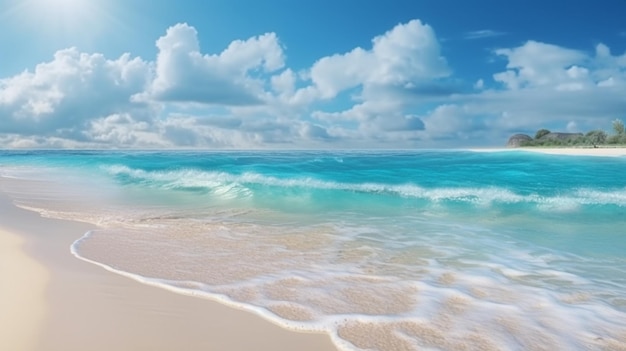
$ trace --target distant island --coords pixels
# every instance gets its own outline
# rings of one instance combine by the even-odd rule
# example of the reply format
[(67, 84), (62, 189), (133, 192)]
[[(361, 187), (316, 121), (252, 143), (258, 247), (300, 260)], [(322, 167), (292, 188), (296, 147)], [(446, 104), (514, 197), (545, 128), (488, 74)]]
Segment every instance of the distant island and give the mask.
[(507, 143), (507, 147), (511, 148), (526, 147), (593, 147), (626, 145), (626, 135), (624, 123), (618, 119), (613, 121), (612, 128), (614, 133), (610, 135), (602, 130), (593, 130), (586, 133), (572, 133), (552, 132), (546, 129), (539, 129), (535, 134), (534, 138), (526, 134), (516, 134), (510, 137)]

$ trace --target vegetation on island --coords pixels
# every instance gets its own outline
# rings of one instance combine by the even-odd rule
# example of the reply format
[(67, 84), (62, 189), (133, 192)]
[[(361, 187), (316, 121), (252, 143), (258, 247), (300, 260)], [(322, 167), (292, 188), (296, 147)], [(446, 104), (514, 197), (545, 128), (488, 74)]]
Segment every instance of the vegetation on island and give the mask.
[(524, 140), (519, 143), (519, 146), (526, 147), (586, 147), (614, 146), (621, 145), (626, 145), (626, 132), (624, 123), (617, 118), (612, 124), (613, 133), (609, 134), (602, 130), (593, 130), (586, 133), (554, 133), (546, 129), (541, 129), (536, 132), (535, 137), (528, 140)]

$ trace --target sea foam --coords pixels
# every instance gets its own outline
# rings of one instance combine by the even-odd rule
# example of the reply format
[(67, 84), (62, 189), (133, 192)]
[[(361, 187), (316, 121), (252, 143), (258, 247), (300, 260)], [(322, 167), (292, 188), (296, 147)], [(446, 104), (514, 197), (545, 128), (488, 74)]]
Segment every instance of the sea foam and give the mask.
[(626, 187), (603, 190), (584, 188), (567, 189), (566, 193), (521, 193), (499, 186), (471, 187), (426, 187), (411, 183), (391, 184), (368, 182), (355, 182), (351, 183), (321, 180), (310, 177), (292, 177), (280, 178), (252, 172), (237, 174), (188, 169), (171, 171), (148, 171), (130, 168), (123, 165), (114, 165), (103, 168), (110, 174), (125, 183), (131, 183), (164, 189), (209, 191), (219, 195), (238, 197), (250, 197), (263, 188), (297, 189), (303, 191), (328, 190), (350, 193), (362, 193), (386, 196), (394, 196), (425, 200), (435, 203), (444, 202), (458, 202), (479, 205), (526, 203), (549, 210), (574, 209), (581, 205), (612, 205), (622, 207), (626, 207)]
[[(625, 161), (616, 159), (612, 163), (519, 155), (480, 155), (462, 152), (430, 153), (326, 153), (322, 152), (262, 153), (75, 153), (66, 156), (61, 152), (48, 158), (45, 165), (54, 171), (43, 174), (37, 160), (20, 159), (20, 166), (4, 165), (1, 173), (16, 176), (3, 182), (3, 188), (15, 197), (17, 203), (48, 216), (91, 222), (99, 227), (75, 242), (71, 249), (76, 256), (133, 279), (184, 294), (209, 298), (254, 312), (289, 329), (326, 331), (343, 350), (491, 349), (495, 350), (566, 349), (617, 349), (626, 348), (626, 223), (622, 214), (626, 199), (626, 184), (617, 175), (626, 170)], [(598, 176), (589, 176), (589, 169), (599, 169)], [(67, 177), (78, 181), (67, 187)]]

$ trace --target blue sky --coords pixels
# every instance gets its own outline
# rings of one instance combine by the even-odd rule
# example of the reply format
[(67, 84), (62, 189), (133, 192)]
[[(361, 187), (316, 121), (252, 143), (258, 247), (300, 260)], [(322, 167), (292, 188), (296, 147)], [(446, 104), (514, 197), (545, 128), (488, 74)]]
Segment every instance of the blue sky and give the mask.
[(260, 1), (71, 0), (0, 0), (0, 147), (15, 148), (329, 148), (413, 148), (502, 146), (511, 133), (533, 133), (540, 128), (575, 132), (601, 128), (609, 131), (612, 119), (626, 119), (626, 1), (507, 1), (493, 0), (301, 1), (276, 0)]

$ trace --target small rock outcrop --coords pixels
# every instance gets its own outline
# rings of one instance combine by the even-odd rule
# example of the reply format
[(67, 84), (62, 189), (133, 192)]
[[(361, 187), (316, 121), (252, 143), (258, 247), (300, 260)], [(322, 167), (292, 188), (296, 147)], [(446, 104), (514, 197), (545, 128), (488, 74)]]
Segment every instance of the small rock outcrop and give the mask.
[(514, 148), (521, 147), (523, 143), (532, 141), (534, 139), (533, 138), (525, 134), (515, 134), (508, 139), (507, 146), (509, 148)]

